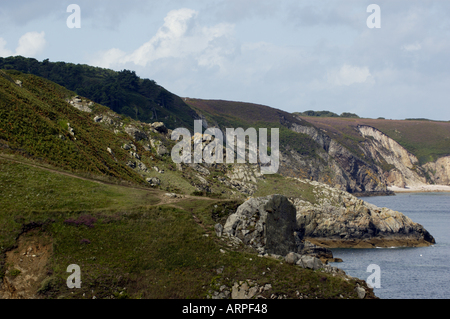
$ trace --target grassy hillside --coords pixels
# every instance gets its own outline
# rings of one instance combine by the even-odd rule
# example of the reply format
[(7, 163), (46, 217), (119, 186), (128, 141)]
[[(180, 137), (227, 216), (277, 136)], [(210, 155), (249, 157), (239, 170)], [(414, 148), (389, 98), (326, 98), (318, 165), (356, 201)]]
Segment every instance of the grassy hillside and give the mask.
[(241, 102), (237, 102), (218, 100), (184, 99), (186, 103), (193, 108), (202, 112), (202, 111), (211, 116), (212, 121), (218, 121), (218, 125), (223, 124), (219, 121), (229, 122), (233, 122), (245, 124), (252, 124), (256, 122), (280, 123), (280, 117), (286, 117), (286, 119), (294, 122), (298, 121), (289, 113), (266, 106), (257, 104)]
[(393, 139), (418, 158), (421, 164), (433, 161), (440, 157), (450, 155), (450, 122), (445, 122), (422, 120), (396, 120), (374, 119), (344, 119), (340, 118), (300, 117), (303, 119), (322, 129), (326, 130), (331, 137), (335, 138), (341, 142), (349, 144), (349, 140), (357, 142), (362, 139), (356, 128), (359, 125), (366, 125), (371, 126), (381, 131)]
[(152, 80), (139, 78), (134, 71), (124, 70), (117, 72), (112, 70), (89, 66), (62, 62), (51, 62), (47, 60), (40, 62), (35, 59), (16, 56), (17, 57), (0, 58), (0, 69), (14, 70), (43, 77), (95, 102), (108, 107), (117, 113), (122, 114), (143, 122), (151, 122), (162, 121), (171, 129), (182, 126), (193, 129), (193, 119), (197, 116), (180, 98), (158, 85)]
[[(9, 73), (16, 79), (23, 82), (24, 86), (20, 87), (8, 80), (7, 76), (0, 76), (0, 145), (6, 151), (17, 153), (33, 158), (40, 159), (44, 162), (67, 170), (87, 172), (96, 175), (108, 176), (132, 182), (139, 183), (143, 181), (141, 177), (120, 162), (126, 160), (127, 155), (125, 151), (119, 147), (126, 136), (118, 136), (93, 121), (87, 113), (82, 112), (71, 106), (64, 100), (76, 94), (58, 85), (33, 75), (23, 74), (14, 71)], [(115, 155), (116, 159), (107, 151), (108, 146), (112, 149)], [(76, 136), (71, 135), (68, 129), (69, 125), (74, 131)], [(98, 109), (103, 107), (97, 104)]]
[[(119, 299), (128, 298), (194, 298), (206, 298), (221, 286), (233, 287), (233, 283), (250, 279), (260, 285), (271, 284), (273, 289), (263, 294), (268, 299), (272, 295), (296, 298), (301, 294), (303, 298), (357, 298), (354, 288), (357, 280), (349, 281), (323, 273), (288, 265), (274, 259), (256, 257), (255, 253), (244, 246), (233, 248), (215, 236), (214, 225), (236, 209), (238, 201), (219, 201), (198, 197), (185, 197), (169, 203), (163, 204), (164, 192), (156, 190), (138, 190), (122, 186), (111, 185), (85, 180), (32, 166), (19, 156), (0, 159), (0, 189), (2, 193), (0, 217), (0, 278), (17, 283), (30, 274), (37, 279), (38, 297), (43, 298)], [(66, 283), (68, 275), (66, 269), (69, 264), (79, 264), (82, 274), (82, 284), (80, 289), (68, 289)], [(26, 263), (30, 257), (40, 262), (44, 257), (49, 258), (43, 269), (35, 271)], [(34, 255), (37, 248), (42, 249), (36, 257), (25, 255), (28, 247)], [(42, 252), (46, 246), (50, 252), (47, 256)]]

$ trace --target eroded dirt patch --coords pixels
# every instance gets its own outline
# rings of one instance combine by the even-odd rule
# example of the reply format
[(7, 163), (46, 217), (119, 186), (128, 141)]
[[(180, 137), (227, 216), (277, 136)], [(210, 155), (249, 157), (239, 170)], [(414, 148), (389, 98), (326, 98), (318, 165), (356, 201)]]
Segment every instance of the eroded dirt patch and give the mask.
[(48, 270), (47, 265), (52, 252), (52, 242), (51, 237), (38, 230), (32, 230), (21, 235), (17, 242), (17, 248), (6, 253), (6, 260), (5, 264), (6, 272), (0, 287), (0, 299), (38, 299), (39, 297), (37, 293), (43, 280), (47, 277)]

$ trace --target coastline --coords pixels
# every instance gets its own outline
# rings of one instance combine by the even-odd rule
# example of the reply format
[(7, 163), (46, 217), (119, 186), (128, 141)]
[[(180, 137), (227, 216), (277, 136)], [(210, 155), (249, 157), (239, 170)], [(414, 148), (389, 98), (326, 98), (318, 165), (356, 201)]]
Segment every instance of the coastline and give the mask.
[(421, 186), (407, 186), (404, 188), (396, 187), (394, 186), (386, 188), (390, 191), (392, 191), (395, 193), (413, 193), (440, 192), (450, 192), (450, 186), (446, 185), (425, 185)]
[(378, 248), (389, 248), (412, 247), (426, 247), (431, 246), (435, 244), (435, 242), (430, 242), (423, 239), (420, 239), (408, 236), (404, 237), (388, 236), (390, 237), (382, 237), (359, 239), (346, 239), (348, 240), (329, 238), (307, 238), (307, 240), (316, 245), (322, 247), (330, 249), (337, 248), (351, 248), (355, 249), (364, 248), (369, 248), (373, 249)]

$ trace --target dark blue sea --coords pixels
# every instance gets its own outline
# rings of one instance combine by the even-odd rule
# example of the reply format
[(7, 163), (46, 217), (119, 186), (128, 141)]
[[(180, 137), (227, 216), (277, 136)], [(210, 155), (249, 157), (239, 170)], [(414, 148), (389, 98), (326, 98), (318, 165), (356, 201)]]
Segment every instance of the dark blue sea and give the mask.
[(367, 267), (372, 264), (379, 265), (379, 283), (382, 288), (374, 288), (374, 292), (380, 299), (450, 299), (450, 193), (404, 193), (393, 196), (371, 197), (360, 197), (365, 201), (381, 207), (386, 207), (402, 213), (426, 228), (436, 240), (436, 244), (428, 247), (410, 248), (345, 249), (332, 249), (334, 257), (342, 258), (344, 263), (332, 263), (332, 265), (343, 269), (348, 275), (362, 279), (376, 285), (375, 281), (367, 279), (376, 271), (367, 272)]

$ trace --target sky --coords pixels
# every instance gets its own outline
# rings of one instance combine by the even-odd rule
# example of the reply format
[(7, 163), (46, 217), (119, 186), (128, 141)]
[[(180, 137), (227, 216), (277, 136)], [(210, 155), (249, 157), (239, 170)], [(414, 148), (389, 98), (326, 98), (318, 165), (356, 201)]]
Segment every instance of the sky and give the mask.
[[(184, 97), (248, 102), (266, 105), (289, 112), (318, 111), (327, 110), (337, 113), (350, 112), (366, 118), (383, 117), (387, 119), (422, 118), (450, 121), (450, 1), (444, 0), (168, 0), (151, 1), (135, 0), (48, 0), (38, 1), (22, 0), (0, 2), (0, 57), (19, 55), (40, 60), (60, 61), (98, 66), (119, 71), (124, 69), (133, 70), (139, 77), (151, 79), (178, 96)], [(68, 7), (75, 3), (80, 10), (79, 18)], [(379, 15), (367, 8), (372, 4), (378, 5)], [(79, 21), (79, 27), (69, 27)], [(370, 28), (376, 22), (378, 27)]]

